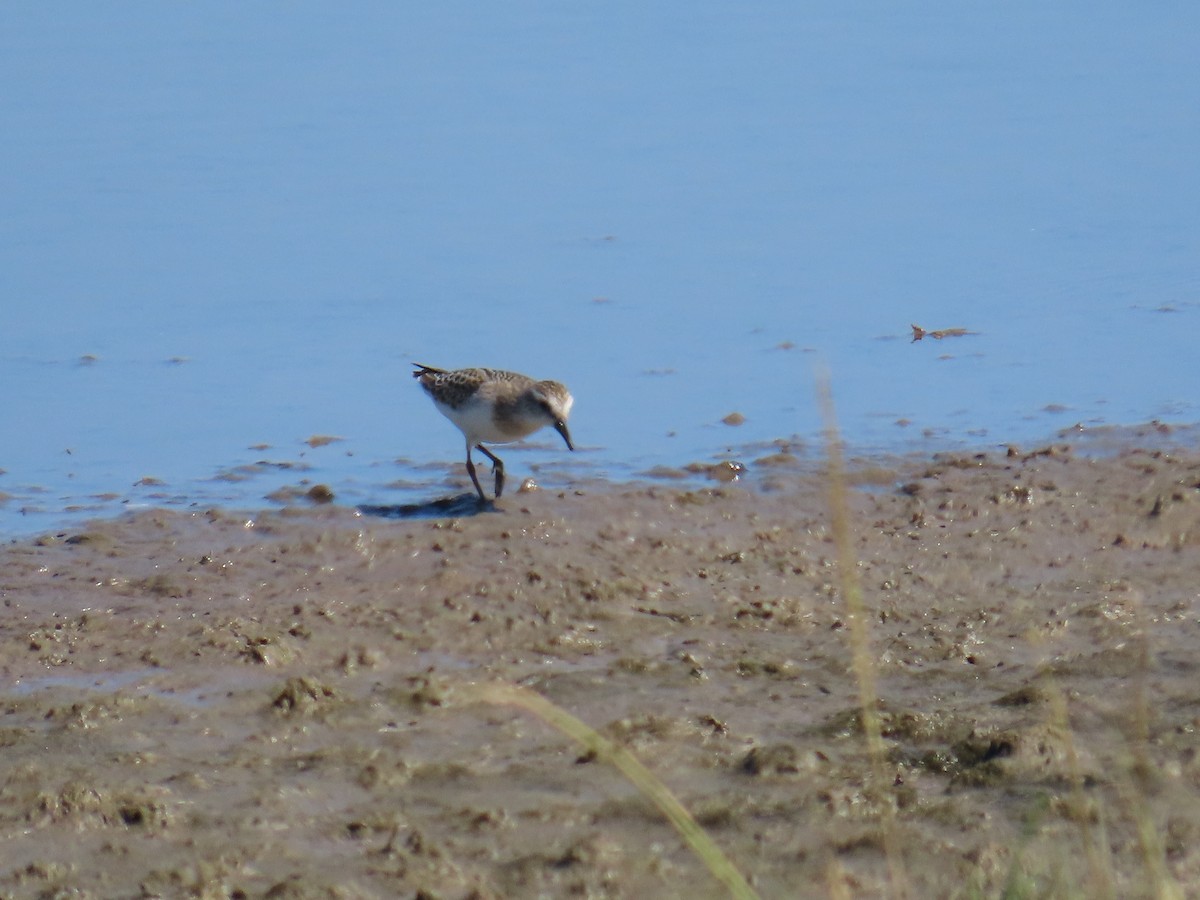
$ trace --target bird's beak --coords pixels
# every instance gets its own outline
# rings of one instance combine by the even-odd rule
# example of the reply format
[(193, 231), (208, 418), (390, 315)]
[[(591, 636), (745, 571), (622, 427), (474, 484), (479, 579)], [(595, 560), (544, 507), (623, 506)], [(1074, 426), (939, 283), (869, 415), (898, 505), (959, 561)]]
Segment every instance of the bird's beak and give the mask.
[(574, 447), (565, 421), (559, 420), (554, 423), (554, 428), (563, 438), (569, 450), (574, 451)]

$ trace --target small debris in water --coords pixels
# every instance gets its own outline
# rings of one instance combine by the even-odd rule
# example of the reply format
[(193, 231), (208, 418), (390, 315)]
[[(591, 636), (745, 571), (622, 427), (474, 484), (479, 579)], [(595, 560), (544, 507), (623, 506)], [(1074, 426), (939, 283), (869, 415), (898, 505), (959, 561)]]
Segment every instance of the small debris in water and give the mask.
[(305, 496), (312, 502), (316, 504), (326, 504), (334, 501), (334, 493), (327, 485), (321, 484), (316, 484), (307, 491)]
[(752, 461), (755, 466), (766, 467), (794, 467), (799, 465), (800, 459), (794, 454), (787, 451), (782, 451), (775, 453), (763, 456)]
[(746, 419), (744, 415), (739, 412), (734, 411), (724, 417), (721, 421), (728, 426), (739, 426), (745, 423)]
[(732, 460), (727, 460), (716, 464), (691, 463), (683, 468), (688, 472), (694, 474), (701, 474), (713, 480), (729, 483), (738, 480), (745, 472), (746, 468), (743, 463)]
[(339, 436), (323, 435), (313, 435), (305, 441), (310, 447), (315, 448), (327, 445), (335, 442), (339, 442), (345, 439)]
[(643, 477), (657, 479), (683, 479), (687, 477), (688, 473), (680, 469), (666, 466), (659, 465), (638, 474)]
[(979, 333), (970, 331), (964, 328), (952, 328), (928, 331), (915, 324), (912, 324), (912, 342), (917, 342), (928, 336), (937, 340), (950, 337), (955, 337), (971, 335), (976, 335)]

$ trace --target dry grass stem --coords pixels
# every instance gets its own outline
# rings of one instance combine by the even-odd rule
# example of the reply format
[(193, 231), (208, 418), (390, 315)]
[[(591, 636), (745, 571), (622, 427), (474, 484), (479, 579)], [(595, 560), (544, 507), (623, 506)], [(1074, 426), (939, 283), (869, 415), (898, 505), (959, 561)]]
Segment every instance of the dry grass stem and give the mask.
[(890, 782), (878, 708), (875, 662), (872, 652), (867, 615), (857, 574), (857, 558), (851, 525), (842, 448), (828, 372), (818, 375), (818, 392), (823, 414), (827, 455), (827, 479), (833, 538), (837, 554), (839, 584), (846, 611), (853, 669), (857, 683), (859, 703), (870, 765), (869, 792), (879, 810), (883, 841), (893, 898), (908, 897), (907, 879), (897, 834), (895, 817), (888, 789)]
[(731, 897), (747, 900), (759, 897), (738, 870), (666, 786), (633, 755), (536, 692), (508, 684), (494, 683), (478, 687), (478, 696), (486, 702), (519, 706), (537, 716), (603, 760), (613, 765), (646, 797), (658, 807), (711, 872), (729, 890)]

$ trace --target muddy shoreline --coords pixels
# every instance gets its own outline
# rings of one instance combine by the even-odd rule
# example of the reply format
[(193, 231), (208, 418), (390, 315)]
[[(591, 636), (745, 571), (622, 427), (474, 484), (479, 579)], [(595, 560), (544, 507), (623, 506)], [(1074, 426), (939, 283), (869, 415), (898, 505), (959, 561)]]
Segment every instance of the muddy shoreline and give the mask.
[(518, 493), (482, 514), (398, 519), (331, 506), (263, 512), (154, 510), (0, 547), (2, 710), (0, 722), (0, 897), (719, 897), (723, 891), (649, 803), (613, 770), (525, 711), (480, 702), (473, 686), (497, 680), (530, 687), (631, 750), (665, 781), (764, 897), (886, 895), (890, 885), (879, 804), (894, 810), (893, 837), (912, 897), (997, 896), (1018, 878), (1041, 897), (1112, 886), (1120, 897), (1148, 896), (1165, 882), (1200, 891), (1200, 453), (1129, 447), (1096, 459), (1056, 443), (1031, 452), (961, 453), (861, 467), (849, 496), (857, 574), (867, 608), (891, 785), (882, 799), (871, 792), (824, 476), (776, 458), (769, 482), (695, 487), (661, 483)]

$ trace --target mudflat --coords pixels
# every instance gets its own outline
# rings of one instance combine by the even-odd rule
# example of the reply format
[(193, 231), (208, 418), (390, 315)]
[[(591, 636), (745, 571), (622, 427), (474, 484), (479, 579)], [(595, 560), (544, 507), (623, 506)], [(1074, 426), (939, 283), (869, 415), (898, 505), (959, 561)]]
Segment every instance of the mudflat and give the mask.
[[(1095, 458), (1061, 445), (853, 465), (848, 493), (853, 582), (839, 570), (827, 478), (782, 453), (757, 461), (753, 485), (654, 483), (518, 493), (475, 515), (392, 518), (332, 506), (271, 511), (148, 511), (0, 547), (0, 897), (356, 898), (721, 897), (725, 892), (648, 799), (607, 763), (522, 708), (486, 702), (479, 686), (502, 682), (534, 690), (640, 758), (673, 792), (764, 898), (912, 896), (1200, 896), (1200, 454), (1129, 447)], [(874, 778), (863, 730), (862, 676), (852, 660), (846, 584), (860, 586), (884, 747), (883, 778)]]

